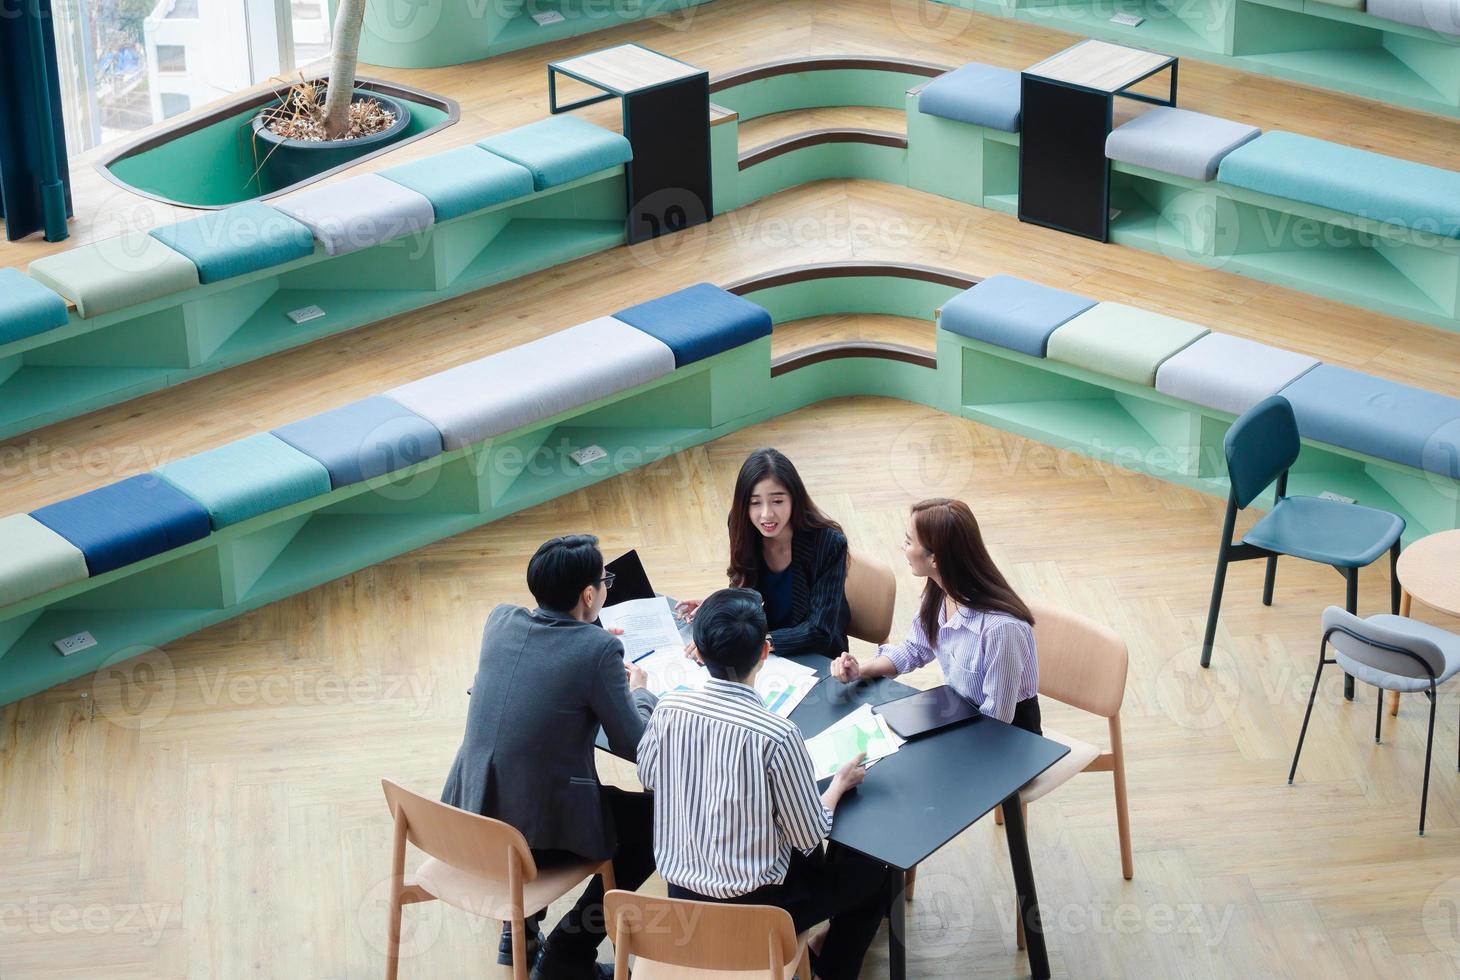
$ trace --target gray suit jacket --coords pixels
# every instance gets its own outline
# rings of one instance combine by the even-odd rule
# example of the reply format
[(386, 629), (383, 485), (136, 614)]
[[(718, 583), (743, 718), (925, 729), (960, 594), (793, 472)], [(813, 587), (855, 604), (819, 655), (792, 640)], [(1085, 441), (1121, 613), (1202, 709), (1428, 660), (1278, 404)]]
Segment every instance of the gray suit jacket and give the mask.
[(601, 725), (615, 754), (632, 760), (656, 700), (647, 690), (628, 690), (621, 641), (604, 629), (552, 611), (501, 605), (487, 619), (469, 706), (465, 736), (443, 790), (443, 802), (507, 822), (520, 831), (533, 849), (561, 849), (592, 859), (607, 859), (614, 853), (616, 838), (610, 817), (601, 804), (593, 747)]

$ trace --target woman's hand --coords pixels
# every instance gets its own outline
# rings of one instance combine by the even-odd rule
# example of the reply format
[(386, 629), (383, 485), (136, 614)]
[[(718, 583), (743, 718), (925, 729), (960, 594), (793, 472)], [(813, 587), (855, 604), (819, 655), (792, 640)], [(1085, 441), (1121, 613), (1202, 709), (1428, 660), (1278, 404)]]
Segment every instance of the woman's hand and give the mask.
[(847, 792), (861, 784), (865, 777), (865, 769), (864, 764), (866, 756), (864, 752), (842, 765), (834, 777), (833, 784), (841, 793)]
[(848, 653), (844, 653), (832, 662), (830, 671), (833, 678), (843, 683), (854, 683), (861, 679), (861, 663)]
[(701, 604), (702, 600), (684, 600), (674, 607), (674, 614), (680, 618), (687, 622), (692, 622), (698, 609)]

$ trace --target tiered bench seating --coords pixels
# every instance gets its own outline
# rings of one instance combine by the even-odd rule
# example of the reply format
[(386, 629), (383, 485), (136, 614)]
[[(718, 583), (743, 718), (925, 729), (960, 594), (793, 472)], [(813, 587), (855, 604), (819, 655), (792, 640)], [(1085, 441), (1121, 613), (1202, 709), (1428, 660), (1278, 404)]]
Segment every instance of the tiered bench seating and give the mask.
[[(765, 419), (828, 398), (862, 394), (906, 399), (1225, 496), (1221, 441), (1236, 414), (1274, 392), (1293, 400), (1305, 445), (1289, 485), (1294, 493), (1336, 492), (1405, 517), (1411, 538), (1460, 523), (1460, 400), (1344, 369), (1177, 319), (1000, 275), (982, 281), (948, 271), (880, 263), (787, 269), (723, 288), (703, 283), (185, 459), (73, 498), (0, 519), (0, 704), (15, 700), (156, 644)], [(935, 353), (869, 342), (814, 348), (771, 360), (772, 324), (828, 313), (875, 313), (931, 320), (940, 308)], [(98, 646), (63, 658), (51, 644), (86, 629)], [(593, 444), (608, 458), (580, 467), (570, 454)]]

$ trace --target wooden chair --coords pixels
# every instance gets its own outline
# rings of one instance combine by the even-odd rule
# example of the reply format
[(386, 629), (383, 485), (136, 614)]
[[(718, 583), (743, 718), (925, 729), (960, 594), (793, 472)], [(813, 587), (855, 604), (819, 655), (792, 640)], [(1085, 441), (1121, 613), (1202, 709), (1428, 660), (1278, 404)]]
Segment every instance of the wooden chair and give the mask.
[[(1078, 614), (1044, 602), (1028, 603), (1035, 620), (1034, 629), (1039, 670), (1039, 694), (1108, 719), (1109, 749), (1105, 750), (1045, 727), (1044, 737), (1068, 746), (1071, 752), (1021, 789), (1021, 802), (1026, 806), (1082, 772), (1112, 772), (1116, 814), (1123, 878), (1131, 880), (1133, 869), (1122, 735), (1119, 714), (1124, 697), (1128, 665), (1128, 650), (1123, 640), (1109, 628)], [(1023, 923), (1016, 918), (1019, 948), (1024, 948)], [(907, 898), (911, 900), (914, 872), (907, 873)], [(995, 823), (1002, 824), (1002, 809), (995, 811)]]
[(615, 946), (615, 980), (629, 980), (629, 958), (634, 956), (633, 980), (790, 980), (794, 976), (812, 980), (808, 947), (809, 933), (797, 937), (790, 914), (778, 907), (711, 903), (648, 896), (620, 890), (609, 892), (605, 899), (607, 931)]
[(851, 615), (848, 633), (852, 637), (876, 644), (885, 643), (890, 636), (896, 596), (896, 580), (890, 566), (864, 553), (850, 550), (845, 592)]
[[(395, 980), (398, 974), (402, 905), (438, 900), (473, 914), (511, 923), (514, 980), (527, 980), (530, 965), (526, 953), (525, 917), (539, 912), (590, 876), (603, 875), (605, 890), (615, 887), (611, 862), (588, 861), (538, 870), (524, 836), (512, 826), (415, 794), (388, 779), (382, 779), (383, 790), (394, 821), (394, 842), (387, 942), (387, 980)], [(405, 876), (404, 863), (407, 840), (429, 856), (411, 881)]]

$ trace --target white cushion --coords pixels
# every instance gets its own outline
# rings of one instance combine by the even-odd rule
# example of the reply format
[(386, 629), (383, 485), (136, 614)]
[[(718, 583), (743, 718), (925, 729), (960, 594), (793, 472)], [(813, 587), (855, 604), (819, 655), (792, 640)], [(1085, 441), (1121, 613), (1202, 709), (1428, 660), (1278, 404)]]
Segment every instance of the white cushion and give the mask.
[(1452, 35), (1460, 35), (1460, 0), (1369, 0), (1366, 11), (1372, 16)]
[(602, 317), (391, 390), (384, 394), (429, 421), (441, 431), (447, 451), (470, 445), (646, 383), (675, 370), (674, 352), (660, 340), (612, 317)]
[(1319, 363), (1315, 358), (1230, 335), (1210, 333), (1163, 362), (1156, 372), (1155, 388), (1162, 393), (1238, 416), (1263, 399), (1279, 391)]
[(425, 229), (434, 223), (434, 207), (424, 195), (376, 174), (366, 174), (301, 192), (283, 201), (271, 202), (272, 206), (307, 226), (329, 255), (338, 255), (352, 252)]
[(1216, 176), (1220, 162), (1231, 151), (1259, 136), (1261, 132), (1257, 127), (1222, 118), (1173, 107), (1155, 107), (1115, 129), (1107, 138), (1106, 154), (1110, 159), (1203, 181), (1212, 181)]
[(15, 514), (0, 519), (0, 608), (58, 587), (86, 579), (89, 574), (83, 553), (63, 537), (27, 514)]
[(1044, 729), (1043, 737), (1067, 746), (1070, 752), (1020, 789), (1020, 800), (1026, 803), (1040, 798), (1081, 772), (1100, 756), (1100, 750), (1093, 745), (1051, 729)]

